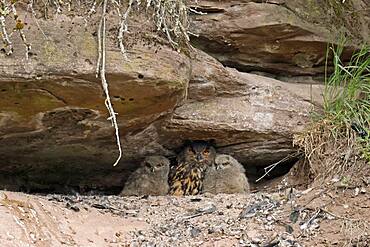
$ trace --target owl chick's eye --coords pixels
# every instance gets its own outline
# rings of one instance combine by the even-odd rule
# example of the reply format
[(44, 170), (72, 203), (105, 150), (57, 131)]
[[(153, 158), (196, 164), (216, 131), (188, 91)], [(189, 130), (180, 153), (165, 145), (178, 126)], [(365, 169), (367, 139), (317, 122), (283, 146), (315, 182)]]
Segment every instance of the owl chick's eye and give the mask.
[(208, 155), (210, 153), (208, 149), (204, 150), (203, 153), (204, 155)]

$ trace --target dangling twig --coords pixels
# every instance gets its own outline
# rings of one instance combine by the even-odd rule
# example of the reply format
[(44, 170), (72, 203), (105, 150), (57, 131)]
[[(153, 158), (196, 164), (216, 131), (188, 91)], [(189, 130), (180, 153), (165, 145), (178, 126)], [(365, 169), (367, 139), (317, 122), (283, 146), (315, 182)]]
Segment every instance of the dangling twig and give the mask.
[(13, 52), (13, 48), (12, 43), (9, 38), (6, 28), (5, 24), (5, 20), (4, 16), (0, 16), (0, 30), (2, 34), (2, 39), (5, 46), (9, 50), (6, 53), (6, 55), (10, 56)]
[(258, 182), (265, 177), (278, 165), (282, 163), (300, 155), (297, 151), (296, 153), (291, 154), (285, 157), (277, 162), (270, 165), (264, 168), (265, 172), (262, 176), (255, 181), (256, 183)]
[(103, 90), (106, 96), (105, 104), (108, 110), (110, 117), (107, 119), (111, 121), (113, 127), (115, 128), (115, 132), (119, 154), (119, 155), (113, 166), (116, 166), (119, 162), (122, 156), (122, 150), (120, 141), (119, 130), (116, 117), (116, 113), (113, 108), (111, 101), (109, 92), (108, 85), (105, 75), (106, 53), (106, 47), (105, 43), (106, 35), (106, 16), (107, 0), (104, 0), (102, 8), (102, 14), (98, 29), (98, 55), (97, 72), (96, 77), (100, 76)]
[(123, 43), (123, 39), (124, 33), (128, 33), (128, 28), (127, 19), (132, 7), (133, 1), (134, 0), (129, 0), (129, 3), (127, 8), (125, 12), (121, 18), (120, 26), (118, 34), (118, 40), (120, 49), (122, 54), (126, 60), (128, 60), (126, 50)]

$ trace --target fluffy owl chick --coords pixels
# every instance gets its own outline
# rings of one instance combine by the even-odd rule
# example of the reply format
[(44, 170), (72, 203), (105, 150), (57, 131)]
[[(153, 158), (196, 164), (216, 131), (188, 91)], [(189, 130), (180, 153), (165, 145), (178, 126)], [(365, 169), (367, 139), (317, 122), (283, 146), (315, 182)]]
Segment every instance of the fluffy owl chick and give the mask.
[(206, 192), (214, 194), (223, 193), (229, 194), (236, 193), (249, 193), (249, 185), (248, 180), (245, 174), (245, 170), (243, 166), (236, 160), (232, 157), (228, 155), (217, 155), (215, 161), (215, 165), (207, 169), (203, 183), (203, 192)]
[(166, 158), (162, 156), (149, 156), (144, 159), (144, 161), (140, 164), (139, 168), (132, 173), (126, 182), (122, 191), (120, 194), (122, 196), (129, 196), (152, 195), (166, 195), (169, 189), (168, 180), (169, 169), (170, 161)]
[(184, 147), (182, 151), (178, 154), (177, 158), (177, 162), (176, 166), (172, 167), (169, 176), (169, 183), (170, 187), (169, 194), (177, 196), (190, 195), (196, 195), (200, 193), (202, 189), (203, 181), (206, 170), (214, 164), (215, 154), (216, 156), (216, 151), (208, 142), (202, 141), (194, 141)]

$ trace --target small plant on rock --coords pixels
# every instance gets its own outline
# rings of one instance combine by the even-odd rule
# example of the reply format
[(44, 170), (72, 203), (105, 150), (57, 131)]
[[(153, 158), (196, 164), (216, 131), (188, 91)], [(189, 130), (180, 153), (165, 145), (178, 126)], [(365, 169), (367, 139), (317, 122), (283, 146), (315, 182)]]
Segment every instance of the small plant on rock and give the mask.
[(342, 64), (340, 57), (344, 47), (340, 45), (336, 48), (332, 47), (328, 50), (333, 54), (334, 73), (326, 79), (324, 95), (324, 105), (321, 113), (315, 115), (313, 121), (304, 133), (295, 136), (294, 144), (300, 147), (309, 163), (310, 171), (318, 181), (322, 181), (323, 179), (336, 177), (340, 179), (345, 178), (349, 183), (361, 180), (361, 176), (366, 174), (370, 169), (370, 45), (364, 45), (361, 49), (354, 53), (348, 64)]

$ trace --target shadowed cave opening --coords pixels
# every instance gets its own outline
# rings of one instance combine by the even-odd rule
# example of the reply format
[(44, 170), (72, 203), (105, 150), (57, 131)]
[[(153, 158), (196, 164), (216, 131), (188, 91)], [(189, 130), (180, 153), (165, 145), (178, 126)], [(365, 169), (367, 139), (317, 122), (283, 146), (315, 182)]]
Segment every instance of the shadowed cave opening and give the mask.
[[(130, 174), (136, 170), (136, 167), (121, 167), (116, 169), (112, 167), (87, 170), (74, 169), (73, 166), (64, 165), (62, 170), (60, 165), (44, 170), (32, 168), (21, 170), (16, 170), (12, 173), (0, 171), (0, 189), (11, 191), (16, 191), (34, 194), (49, 194), (53, 193), (60, 194), (102, 195), (118, 195), (121, 191)], [(275, 168), (270, 171), (266, 175), (266, 172), (272, 164), (264, 166), (244, 166), (246, 171), (246, 175), (249, 181), (251, 192), (256, 192), (264, 189), (269, 188), (271, 182), (280, 177), (286, 175), (299, 159), (295, 158), (277, 164)], [(108, 185), (101, 181), (110, 181), (113, 180), (118, 181), (114, 185), (110, 184)], [(169, 157), (172, 166), (176, 163), (176, 157)], [(98, 183), (94, 183), (94, 179), (98, 175), (100, 179)]]
[(251, 192), (255, 192), (260, 190), (265, 189), (270, 187), (270, 183), (281, 177), (286, 176), (294, 166), (299, 163), (299, 157), (296, 157), (283, 162), (278, 161), (269, 165), (261, 166), (248, 166), (246, 169), (246, 174), (251, 187)]

